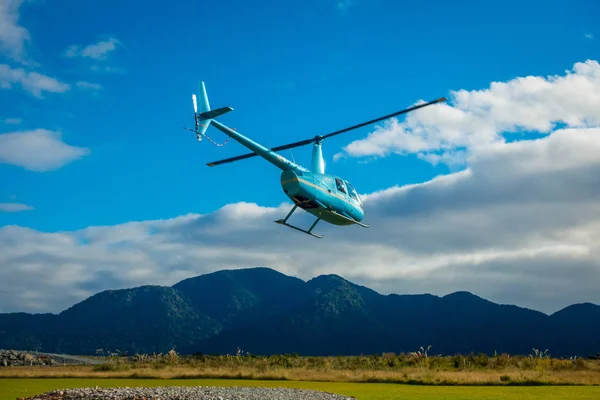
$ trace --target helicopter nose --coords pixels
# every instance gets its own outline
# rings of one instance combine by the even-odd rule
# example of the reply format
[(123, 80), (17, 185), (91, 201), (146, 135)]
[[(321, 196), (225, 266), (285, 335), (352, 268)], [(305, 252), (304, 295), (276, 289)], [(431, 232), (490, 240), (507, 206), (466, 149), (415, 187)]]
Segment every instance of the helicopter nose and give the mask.
[(364, 211), (361, 204), (361, 206), (357, 207), (356, 211), (356, 215), (355, 217), (357, 221), (361, 221), (363, 219), (364, 215)]

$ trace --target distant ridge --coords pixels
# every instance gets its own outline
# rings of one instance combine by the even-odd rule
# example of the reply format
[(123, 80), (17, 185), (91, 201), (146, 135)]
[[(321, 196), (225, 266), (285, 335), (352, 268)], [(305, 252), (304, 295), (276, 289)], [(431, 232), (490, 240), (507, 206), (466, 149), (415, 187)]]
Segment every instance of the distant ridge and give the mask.
[(235, 353), (238, 348), (253, 354), (297, 353), (301, 355), (341, 355), (415, 351), (421, 346), (431, 345), (435, 354), (476, 353), (530, 354), (533, 348), (546, 349), (554, 356), (586, 356), (600, 351), (600, 306), (590, 303), (574, 304), (550, 315), (514, 305), (499, 305), (463, 290), (440, 297), (429, 294), (415, 295), (388, 294), (382, 295), (367, 287), (354, 284), (337, 275), (321, 275), (306, 281), (285, 275), (267, 267), (232, 270), (223, 270), (183, 280), (170, 287), (147, 285), (129, 289), (107, 290), (96, 294), (57, 314), (36, 314), (18, 313), (0, 314), (0, 348), (26, 349), (57, 353), (94, 354), (99, 349), (137, 353), (166, 352), (173, 348), (182, 354), (200, 352), (207, 354)]

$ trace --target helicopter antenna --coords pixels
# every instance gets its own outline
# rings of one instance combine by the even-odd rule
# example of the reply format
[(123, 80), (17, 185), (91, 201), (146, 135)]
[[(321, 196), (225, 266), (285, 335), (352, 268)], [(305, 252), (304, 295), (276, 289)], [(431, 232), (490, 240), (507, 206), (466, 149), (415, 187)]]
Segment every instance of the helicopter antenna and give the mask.
[(293, 157), (293, 153), (290, 148), (290, 152), (291, 156), (293, 162), (296, 163), (295, 160), (294, 155)]
[[(194, 113), (195, 129), (184, 127), (184, 129), (194, 132), (199, 143), (204, 138), (205, 138), (216, 146), (220, 147), (226, 144), (230, 140), (230, 136), (222, 143), (218, 143), (206, 135), (205, 133), (211, 123), (212, 119), (233, 110), (231, 107), (222, 107), (217, 109), (211, 110), (208, 100), (204, 82), (199, 82), (200, 99), (196, 99), (196, 94), (192, 94), (192, 100)], [(200, 112), (198, 112), (198, 108), (200, 108)], [(199, 107), (198, 107), (198, 100), (199, 100)]]

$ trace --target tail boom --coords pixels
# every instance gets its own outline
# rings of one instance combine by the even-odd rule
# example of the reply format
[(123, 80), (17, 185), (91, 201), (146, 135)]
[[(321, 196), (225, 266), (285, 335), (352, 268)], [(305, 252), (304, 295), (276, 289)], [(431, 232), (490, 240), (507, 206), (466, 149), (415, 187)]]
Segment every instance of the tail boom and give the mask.
[[(213, 119), (210, 122), (213, 126), (266, 160), (283, 170), (296, 170), (305, 172), (309, 172), (307, 169), (289, 160), (275, 152), (250, 139), (236, 131)], [(215, 164), (209, 162), (208, 166), (214, 166)]]
[[(232, 138), (253, 152), (252, 155), (256, 154), (262, 157), (282, 170), (293, 170), (297, 171), (308, 172), (307, 169), (291, 161), (269, 149), (257, 143), (236, 131), (217, 121), (215, 118), (227, 113), (234, 109), (228, 106), (211, 110), (205, 85), (202, 80), (199, 84), (199, 96), (192, 95), (196, 127), (196, 132), (198, 140), (202, 140), (202, 136), (218, 146), (212, 139), (205, 135), (205, 133), (211, 124), (219, 130), (228, 136), (227, 140)], [(222, 160), (227, 162), (236, 161), (237, 158), (226, 160)], [(207, 164), (213, 166), (222, 162), (216, 162)]]

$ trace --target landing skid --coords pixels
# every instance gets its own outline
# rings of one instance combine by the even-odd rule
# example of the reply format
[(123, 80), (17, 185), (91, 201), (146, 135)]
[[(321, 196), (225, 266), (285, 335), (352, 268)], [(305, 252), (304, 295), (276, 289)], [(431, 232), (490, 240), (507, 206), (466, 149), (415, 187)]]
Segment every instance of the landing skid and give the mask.
[(279, 224), (284, 225), (317, 238), (322, 238), (325, 236), (312, 233), (312, 230), (316, 225), (320, 219), (321, 218), (317, 218), (310, 228), (306, 230), (303, 229), (287, 223), (287, 221), (289, 218), (297, 208), (299, 206), (295, 205), (292, 209), (285, 218), (286, 219), (280, 219), (273, 222), (275, 222)]
[(335, 211), (330, 209), (328, 211), (343, 219), (344, 219), (349, 222), (356, 224), (365, 228), (369, 228), (370, 226), (369, 224), (365, 224), (363, 223), (350, 218)]

